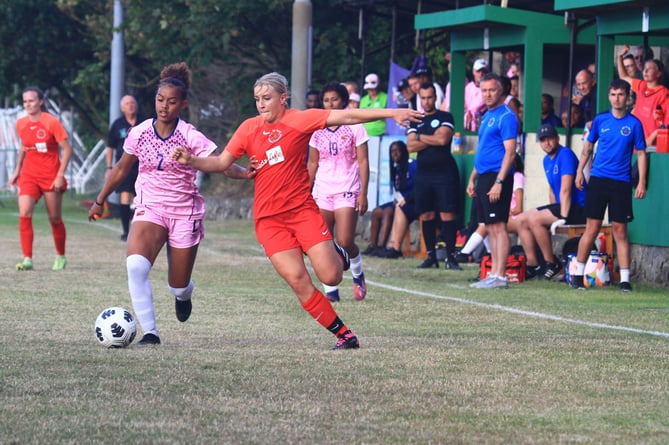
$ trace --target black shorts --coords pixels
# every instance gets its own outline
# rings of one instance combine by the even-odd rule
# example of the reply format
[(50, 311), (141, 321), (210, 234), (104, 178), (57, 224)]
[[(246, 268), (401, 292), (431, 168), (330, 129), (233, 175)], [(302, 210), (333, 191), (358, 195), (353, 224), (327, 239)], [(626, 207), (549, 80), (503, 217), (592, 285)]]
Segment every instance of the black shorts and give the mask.
[(137, 179), (138, 171), (138, 162), (135, 162), (133, 166), (128, 174), (122, 182), (116, 189), (115, 191), (119, 193), (125, 192), (129, 192), (136, 195), (135, 188), (135, 183)]
[[(584, 208), (578, 205), (572, 204), (570, 208), (569, 214), (566, 220), (566, 224), (585, 224), (586, 220)], [(538, 212), (547, 208), (556, 218), (561, 219), (561, 208), (560, 204), (549, 204), (543, 206), (537, 207)]]
[(405, 205), (398, 208), (404, 213), (404, 214), (407, 219), (407, 222), (410, 223), (414, 221), (417, 217), (416, 208), (414, 199), (413, 195), (405, 200)]
[(606, 211), (608, 206), (609, 221), (621, 223), (628, 223), (633, 220), (632, 197), (632, 184), (628, 182), (597, 177), (591, 177), (587, 187), (585, 206), (585, 216), (590, 219), (603, 220)]
[(459, 206), (460, 184), (458, 171), (451, 171), (443, 174), (416, 175), (414, 186), (414, 195), (417, 215), (432, 211), (448, 213), (448, 212), (457, 213)]
[(499, 172), (490, 172), (478, 176), (476, 187), (476, 199), (480, 207), (482, 222), (488, 224), (502, 222), (507, 222), (509, 217), (511, 200), (513, 192), (513, 174), (508, 174), (503, 183), (500, 198), (497, 202), (491, 203), (487, 194), (494, 184)]

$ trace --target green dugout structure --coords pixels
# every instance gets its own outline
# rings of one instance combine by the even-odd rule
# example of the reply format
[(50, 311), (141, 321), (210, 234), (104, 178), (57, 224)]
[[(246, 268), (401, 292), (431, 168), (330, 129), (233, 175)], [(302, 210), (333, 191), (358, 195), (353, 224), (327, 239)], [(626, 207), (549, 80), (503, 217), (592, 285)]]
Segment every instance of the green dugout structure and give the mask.
[[(518, 51), (522, 56), (523, 72), (521, 86), (521, 96), (524, 108), (523, 127), (526, 137), (526, 149), (536, 147), (535, 134), (540, 124), (541, 106), (540, 95), (548, 90), (555, 96), (564, 98), (566, 90), (568, 99), (576, 72), (583, 68), (583, 61), (589, 58), (596, 66), (597, 112), (609, 109), (607, 97), (609, 83), (614, 77), (615, 45), (644, 45), (663, 49), (655, 58), (667, 59), (669, 44), (669, 2), (662, 0), (635, 1), (627, 0), (556, 0), (541, 3), (553, 6), (538, 10), (513, 9), (513, 1), (508, 2), (509, 7), (486, 4), (415, 15), (415, 30), (441, 29), (449, 32), (451, 57), (451, 108), (457, 129), (466, 136), (469, 150), (476, 146), (476, 134), (463, 131), (464, 88), (466, 80), (467, 65), (479, 54), (488, 54), (491, 67), (498, 72), (494, 63), (505, 51)], [(665, 248), (669, 247), (669, 230), (664, 229), (664, 222), (669, 221), (669, 154), (652, 153), (651, 157), (647, 198), (634, 201), (635, 220), (629, 226), (630, 239), (633, 244)], [(560, 133), (576, 153), (580, 153), (580, 130), (574, 136), (561, 128)], [(471, 169), (471, 155), (458, 161), (466, 180)], [(659, 277), (645, 277), (652, 281), (669, 282), (669, 265), (659, 272)], [(536, 187), (546, 188), (545, 180)]]

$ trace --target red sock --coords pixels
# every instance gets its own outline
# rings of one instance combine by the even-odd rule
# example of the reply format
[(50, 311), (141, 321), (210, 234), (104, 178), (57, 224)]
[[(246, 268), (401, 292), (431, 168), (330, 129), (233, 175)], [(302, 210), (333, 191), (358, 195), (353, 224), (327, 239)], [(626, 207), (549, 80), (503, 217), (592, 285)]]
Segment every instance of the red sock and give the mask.
[(329, 300), (317, 289), (316, 289), (313, 295), (302, 305), (305, 311), (306, 311), (320, 324), (338, 337), (348, 330), (348, 329), (339, 318), (336, 313)]
[(32, 250), (33, 244), (34, 234), (31, 217), (19, 217), (19, 227), (20, 241), (22, 250), (24, 257), (32, 258), (33, 251)]
[(55, 247), (57, 255), (65, 255), (66, 230), (64, 224), (62, 220), (56, 223), (52, 223), (52, 233)]

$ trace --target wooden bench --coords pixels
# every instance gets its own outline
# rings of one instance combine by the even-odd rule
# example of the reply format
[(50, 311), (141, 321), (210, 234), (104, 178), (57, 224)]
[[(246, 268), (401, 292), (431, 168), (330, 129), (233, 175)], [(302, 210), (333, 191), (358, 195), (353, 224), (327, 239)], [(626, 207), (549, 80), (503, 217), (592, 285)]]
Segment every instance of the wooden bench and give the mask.
[[(586, 226), (585, 224), (574, 224), (572, 225), (565, 225), (557, 227), (556, 233), (561, 234), (566, 234), (568, 238), (578, 237), (584, 233)], [(604, 234), (606, 239), (605, 248), (606, 253), (608, 254), (610, 258), (614, 258), (614, 249), (613, 244), (614, 240), (612, 230), (612, 226), (609, 224), (602, 224), (599, 235)], [(611, 278), (612, 281), (619, 281), (619, 272), (614, 269)]]

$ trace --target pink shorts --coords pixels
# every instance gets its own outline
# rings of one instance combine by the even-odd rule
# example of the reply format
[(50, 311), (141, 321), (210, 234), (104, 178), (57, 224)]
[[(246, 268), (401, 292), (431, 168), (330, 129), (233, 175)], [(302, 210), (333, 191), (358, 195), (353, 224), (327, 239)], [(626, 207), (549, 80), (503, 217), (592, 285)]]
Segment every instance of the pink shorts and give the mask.
[(356, 208), (359, 193), (351, 192), (345, 192), (341, 193), (313, 196), (319, 208), (324, 210), (331, 211), (341, 208)]
[(175, 248), (189, 248), (198, 245), (204, 237), (204, 228), (202, 220), (196, 220), (169, 218), (159, 215), (151, 210), (143, 207), (137, 207), (132, 222), (143, 221), (150, 222), (166, 229), (168, 234), (168, 245)]
[(265, 254), (269, 257), (278, 252), (295, 248), (300, 248), (304, 253), (315, 245), (326, 240), (332, 240), (332, 236), (318, 208), (309, 206), (291, 210), (270, 217), (262, 218), (256, 221), (256, 237), (265, 250)]

